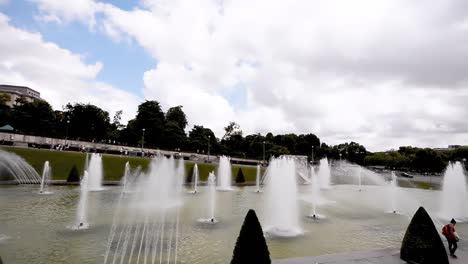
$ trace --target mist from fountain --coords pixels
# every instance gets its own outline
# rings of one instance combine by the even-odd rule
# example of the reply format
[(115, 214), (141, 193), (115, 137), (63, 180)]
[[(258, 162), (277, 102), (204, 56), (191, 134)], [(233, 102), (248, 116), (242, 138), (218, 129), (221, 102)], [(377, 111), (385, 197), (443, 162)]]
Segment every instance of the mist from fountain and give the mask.
[(50, 180), (50, 170), (49, 161), (46, 161), (44, 164), (40, 189), (39, 193), (42, 194), (49, 194), (51, 193), (46, 191), (47, 185)]
[(86, 153), (85, 156), (84, 171), (88, 171), (89, 165), (89, 153)]
[(222, 191), (231, 191), (232, 189), (232, 185), (231, 187), (232, 181), (232, 173), (230, 160), (229, 158), (225, 156), (221, 156), (220, 159), (217, 171), (218, 183), (218, 185), (217, 190)]
[(358, 189), (359, 187), (358, 191), (362, 191), (362, 167), (360, 166), (359, 165), (357, 174), (358, 178)]
[(41, 182), (41, 178), (38, 174), (24, 159), (13, 153), (0, 150), (0, 180), (14, 180), (20, 184), (38, 184)]
[(275, 237), (290, 237), (302, 235), (303, 231), (299, 223), (298, 193), (296, 171), (295, 160), (287, 157), (281, 157), (272, 159), (268, 168), (266, 177), (264, 190), (265, 196), (263, 208), (264, 212), (264, 231), (267, 235)]
[(191, 193), (195, 194), (198, 193), (198, 189), (199, 173), (198, 166), (196, 163), (193, 168), (192, 180), (193, 182), (193, 189)]
[(89, 176), (87, 172), (88, 171), (85, 171), (80, 184), (80, 194), (78, 206), (77, 210), (76, 221), (75, 225), (73, 227), (74, 230), (88, 229), (89, 225), (87, 217), (88, 199), (88, 184)]
[(260, 188), (260, 184), (261, 172), (261, 166), (259, 165), (257, 165), (256, 170), (256, 187), (255, 192), (259, 193), (262, 192)]
[(310, 179), (311, 183), (308, 187), (309, 193), (311, 197), (311, 202), (310, 200), (311, 207), (311, 211), (309, 215), (306, 216), (315, 220), (326, 218), (325, 217), (325, 216), (318, 213), (317, 208), (322, 198), (321, 195), (321, 191), (320, 184), (318, 176), (315, 172), (314, 166), (310, 166)]
[(398, 192), (398, 186), (396, 174), (393, 170), (391, 173), (391, 180), (389, 184), (389, 192), (390, 192), (388, 196), (390, 197), (390, 210), (386, 212), (395, 214), (399, 213), (398, 208), (397, 210), (398, 204), (397, 206)]
[(109, 237), (104, 263), (177, 263), (178, 241), (179, 210), (183, 203), (182, 196), (182, 185), (184, 178), (184, 161), (181, 159), (177, 161), (172, 158), (167, 158), (163, 156), (157, 156), (151, 161), (148, 173), (143, 173), (139, 170), (132, 171), (127, 178), (133, 181), (127, 180), (123, 189), (129, 189), (133, 192), (120, 196), (118, 209), (115, 211), (114, 220)]
[(449, 220), (453, 218), (457, 220), (457, 222), (464, 222), (468, 221), (468, 195), (466, 183), (465, 172), (462, 163), (458, 162), (448, 164), (444, 174), (441, 197), (441, 201), (439, 211), (439, 217), (445, 220)]
[(331, 187), (331, 174), (329, 165), (328, 160), (327, 158), (324, 158), (320, 160), (319, 171), (318, 171), (320, 186), (323, 189), (330, 189)]
[(94, 153), (91, 156), (89, 163), (88, 170), (87, 168), (89, 178), (88, 181), (89, 187), (89, 191), (99, 191), (103, 190), (102, 185), (103, 174), (102, 157), (100, 154)]

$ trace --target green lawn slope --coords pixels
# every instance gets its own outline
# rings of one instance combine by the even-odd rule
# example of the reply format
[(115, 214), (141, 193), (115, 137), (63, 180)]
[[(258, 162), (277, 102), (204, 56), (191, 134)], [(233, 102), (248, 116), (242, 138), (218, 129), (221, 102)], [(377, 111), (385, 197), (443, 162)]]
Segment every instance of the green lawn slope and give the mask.
[[(84, 153), (37, 149), (10, 147), (0, 147), (1, 150), (11, 152), (21, 157), (26, 161), (41, 175), (45, 161), (49, 161), (51, 167), (52, 177), (53, 180), (66, 180), (73, 165), (76, 165), (81, 175), (83, 171), (86, 155)], [(119, 181), (123, 175), (125, 164), (128, 161), (133, 169), (141, 165), (142, 171), (147, 171), (149, 165), (151, 160), (147, 158), (132, 157), (112, 155), (104, 155), (102, 156), (104, 172), (104, 180), (111, 181)], [(250, 166), (232, 166), (233, 181), (238, 173), (239, 168), (242, 168), (246, 181), (255, 181), (256, 173), (256, 167)], [(201, 182), (206, 180), (210, 171), (216, 171), (217, 165), (202, 163), (198, 165)], [(185, 162), (185, 170), (186, 174), (193, 173), (194, 162)]]

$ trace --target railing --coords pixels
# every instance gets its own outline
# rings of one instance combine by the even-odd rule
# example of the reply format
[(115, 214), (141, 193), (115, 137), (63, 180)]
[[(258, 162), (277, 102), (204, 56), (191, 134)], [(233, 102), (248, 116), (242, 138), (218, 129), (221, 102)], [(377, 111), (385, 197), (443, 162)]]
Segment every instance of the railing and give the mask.
[[(143, 152), (147, 155), (153, 155), (158, 153), (169, 156), (170, 155), (182, 157), (193, 161), (216, 162), (218, 161), (218, 157), (214, 155), (198, 154), (200, 153), (183, 152), (155, 149), (135, 147), (102, 143), (82, 141), (66, 139), (61, 139), (28, 135), (0, 132), (0, 141), (12, 142), (16, 145), (21, 144), (26, 144), (45, 145), (56, 146), (60, 145), (63, 146), (67, 145), (70, 148), (88, 150), (98, 150), (106, 152), (110, 152), (133, 155), (141, 154)], [(231, 162), (234, 163), (255, 165), (261, 162), (259, 160), (236, 158), (231, 158)]]

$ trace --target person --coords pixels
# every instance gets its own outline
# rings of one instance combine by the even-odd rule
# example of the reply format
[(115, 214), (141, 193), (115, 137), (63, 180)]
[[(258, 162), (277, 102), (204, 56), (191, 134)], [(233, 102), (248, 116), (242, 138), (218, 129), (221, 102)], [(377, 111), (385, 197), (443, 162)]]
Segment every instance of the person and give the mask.
[(452, 217), (452, 219), (449, 224), (445, 225), (442, 230), (442, 234), (447, 238), (449, 248), (450, 256), (457, 258), (456, 254), (455, 256), (455, 252), (457, 249), (457, 243), (459, 239), (458, 235), (455, 230), (456, 221)]

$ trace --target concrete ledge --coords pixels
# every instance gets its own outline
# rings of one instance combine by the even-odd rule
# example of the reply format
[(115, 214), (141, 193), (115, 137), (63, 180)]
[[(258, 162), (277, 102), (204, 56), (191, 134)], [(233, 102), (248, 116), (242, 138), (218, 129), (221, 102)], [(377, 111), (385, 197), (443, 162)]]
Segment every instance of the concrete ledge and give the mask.
[(295, 258), (287, 259), (275, 260), (271, 263), (278, 264), (320, 264), (324, 263), (343, 264), (354, 264), (363, 263), (367, 264), (372, 263), (381, 263), (385, 264), (402, 263), (406, 263), (399, 259), (399, 249), (389, 248), (387, 249), (376, 250), (370, 251), (357, 251), (348, 253), (344, 253), (327, 255), (307, 257)]

